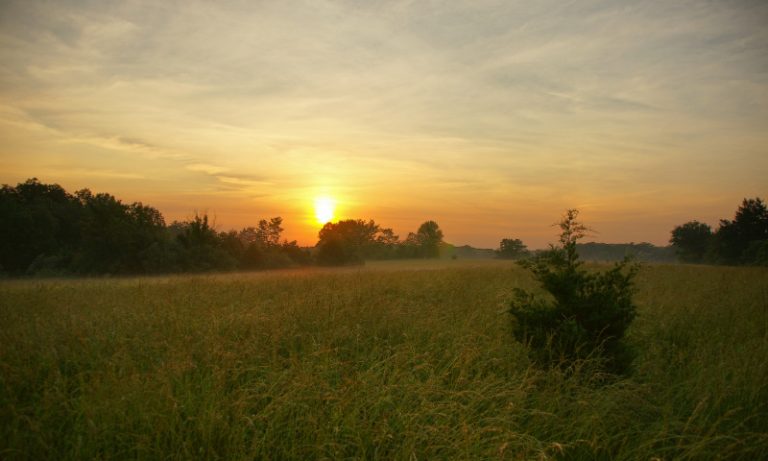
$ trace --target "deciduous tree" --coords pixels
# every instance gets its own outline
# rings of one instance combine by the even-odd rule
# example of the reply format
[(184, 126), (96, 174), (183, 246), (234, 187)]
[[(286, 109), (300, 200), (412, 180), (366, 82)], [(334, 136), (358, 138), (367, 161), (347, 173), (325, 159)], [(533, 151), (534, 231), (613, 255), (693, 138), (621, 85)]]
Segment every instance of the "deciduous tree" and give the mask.
[(518, 259), (527, 256), (529, 252), (526, 245), (519, 239), (502, 239), (500, 243), (499, 248), (496, 252), (497, 257), (504, 259)]
[(443, 241), (443, 233), (439, 226), (435, 221), (429, 220), (420, 225), (415, 236), (416, 241), (419, 246), (419, 252), (422, 257), (429, 258), (435, 258), (439, 256), (439, 251), (440, 245)]
[(676, 227), (672, 230), (671, 235), (670, 242), (675, 249), (680, 261), (690, 263), (702, 263), (711, 243), (713, 233), (710, 226), (694, 220)]
[(755, 249), (761, 247), (757, 242), (768, 240), (768, 208), (761, 198), (749, 199), (745, 198), (736, 212), (733, 220), (721, 220), (719, 228), (715, 235), (715, 252), (720, 262), (728, 264), (752, 264), (758, 257)]
[(376, 242), (375, 238), (380, 228), (374, 221), (354, 220), (341, 220), (336, 223), (326, 223), (320, 231), (317, 246), (317, 262), (324, 265), (362, 264), (366, 255), (370, 253)]

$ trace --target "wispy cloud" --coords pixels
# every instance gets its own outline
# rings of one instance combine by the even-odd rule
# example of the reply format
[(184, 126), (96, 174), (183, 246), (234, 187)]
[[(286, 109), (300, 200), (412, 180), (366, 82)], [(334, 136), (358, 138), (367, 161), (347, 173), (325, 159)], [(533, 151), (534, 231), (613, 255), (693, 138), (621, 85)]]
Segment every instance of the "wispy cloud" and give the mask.
[(222, 167), (214, 165), (203, 163), (195, 163), (193, 164), (188, 164), (185, 168), (191, 171), (200, 172), (213, 176), (227, 171), (227, 168)]
[(89, 178), (116, 179), (139, 180), (146, 180), (147, 176), (143, 174), (104, 169), (70, 168), (65, 169), (49, 170), (44, 169), (39, 173), (44, 177), (64, 176), (70, 178)]

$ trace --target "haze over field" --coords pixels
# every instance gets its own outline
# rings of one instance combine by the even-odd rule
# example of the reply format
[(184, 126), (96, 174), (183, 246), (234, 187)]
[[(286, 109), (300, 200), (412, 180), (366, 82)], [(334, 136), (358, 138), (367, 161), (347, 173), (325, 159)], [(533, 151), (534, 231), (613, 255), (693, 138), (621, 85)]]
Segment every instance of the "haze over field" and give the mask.
[(584, 221), (600, 232), (596, 239), (606, 242), (646, 241), (665, 245), (674, 226), (694, 218), (714, 225), (745, 197), (766, 196), (768, 168), (768, 4), (764, 2), (510, 2), (506, 1), (428, 2), (169, 2), (3, 1), (0, 14), (0, 182), (15, 184), (33, 176), (74, 190), (86, 187), (157, 207), (169, 220), (189, 218), (196, 209), (214, 215), (220, 228), (240, 228), (268, 216), (283, 216), (287, 238), (314, 245), (321, 217), (373, 219), (403, 236), (427, 219), (436, 219), (449, 242), (494, 248), (502, 237), (519, 237), (532, 247), (543, 247), (556, 233), (550, 226), (565, 208), (580, 208)]

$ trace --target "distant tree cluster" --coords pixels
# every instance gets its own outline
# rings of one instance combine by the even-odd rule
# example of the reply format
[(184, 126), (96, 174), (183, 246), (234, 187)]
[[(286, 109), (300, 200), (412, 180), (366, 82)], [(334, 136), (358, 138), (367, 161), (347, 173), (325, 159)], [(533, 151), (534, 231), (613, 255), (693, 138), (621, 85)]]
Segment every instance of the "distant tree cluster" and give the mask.
[(439, 257), (442, 249), (446, 245), (443, 241), (443, 233), (435, 221), (426, 221), (419, 228), (416, 233), (410, 233), (405, 240), (401, 240), (390, 228), (383, 228), (371, 220), (343, 220), (336, 223), (328, 223), (320, 230), (316, 256), (317, 262), (322, 265), (338, 265), (359, 264), (368, 259), (434, 258)]
[(326, 224), (319, 233), (319, 240), (315, 248), (300, 247), (296, 242), (282, 239), (282, 218), (261, 219), (256, 226), (219, 233), (205, 214), (167, 225), (161, 213), (156, 209), (141, 203), (125, 204), (110, 194), (102, 193), (95, 194), (86, 189), (70, 194), (57, 184), (44, 184), (33, 178), (14, 187), (4, 185), (0, 190), (0, 274), (14, 275), (119, 274), (144, 274), (265, 269), (315, 264), (330, 265), (358, 264), (367, 259), (418, 258), (437, 257), (445, 245), (442, 232), (434, 221), (428, 221), (402, 241), (388, 228), (382, 228), (373, 221), (349, 220)]
[(613, 261), (617, 262), (622, 260), (627, 257), (631, 257), (640, 262), (675, 262), (675, 253), (673, 248), (669, 246), (659, 247), (646, 242), (639, 243), (612, 244), (592, 242), (587, 243), (577, 243), (576, 249), (581, 259), (585, 261)]
[(526, 245), (519, 239), (504, 238), (500, 242), (499, 248), (495, 251), (497, 258), (504, 259), (519, 259), (527, 257), (531, 254), (530, 253)]
[[(617, 262), (623, 260), (627, 257), (631, 257), (640, 262), (673, 262), (675, 258), (674, 249), (670, 247), (658, 247), (648, 243), (609, 244), (605, 243), (587, 242), (589, 243), (576, 243), (575, 249), (581, 259), (585, 261)], [(500, 241), (499, 248), (493, 251), (494, 256), (499, 259), (520, 260), (537, 256), (546, 250), (529, 250), (525, 244), (519, 239), (505, 238)]]
[(256, 228), (250, 227), (237, 232), (219, 233), (211, 225), (206, 215), (167, 225), (160, 211), (141, 203), (126, 204), (107, 193), (94, 194), (86, 188), (71, 195), (58, 185), (43, 184), (35, 178), (13, 187), (5, 185), (0, 190), (0, 272), (13, 275), (48, 274), (131, 274), (267, 268), (308, 263), (310, 259), (309, 250), (300, 248), (295, 242), (280, 241), (282, 218), (263, 219)]
[(745, 198), (732, 220), (722, 219), (719, 224), (719, 228), (715, 231), (708, 225), (695, 220), (675, 227), (672, 231), (670, 241), (680, 261), (688, 263), (703, 263), (733, 265), (753, 265), (768, 266), (768, 208), (761, 198), (748, 199)]

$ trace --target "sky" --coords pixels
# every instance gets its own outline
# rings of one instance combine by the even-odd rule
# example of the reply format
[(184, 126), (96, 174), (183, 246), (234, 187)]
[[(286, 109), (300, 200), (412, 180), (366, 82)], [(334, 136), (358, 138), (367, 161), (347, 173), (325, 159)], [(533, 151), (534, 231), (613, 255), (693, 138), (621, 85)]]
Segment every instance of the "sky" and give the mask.
[(494, 248), (502, 238), (520, 238), (533, 249), (557, 240), (554, 226), (566, 209), (578, 207), (594, 241), (667, 243), (672, 227), (696, 218), (715, 227), (719, 218), (731, 218), (744, 197), (768, 197), (768, 1), (327, 1), (0, 1), (0, 183), (14, 185), (32, 177), (75, 191), (84, 188), (155, 206), (169, 222), (207, 213), (221, 230), (238, 229), (272, 216), (283, 216), (286, 238), (313, 246), (319, 227), (313, 207), (316, 201), (335, 203), (334, 219), (371, 219), (404, 237), (426, 220), (436, 220), (450, 243)]

